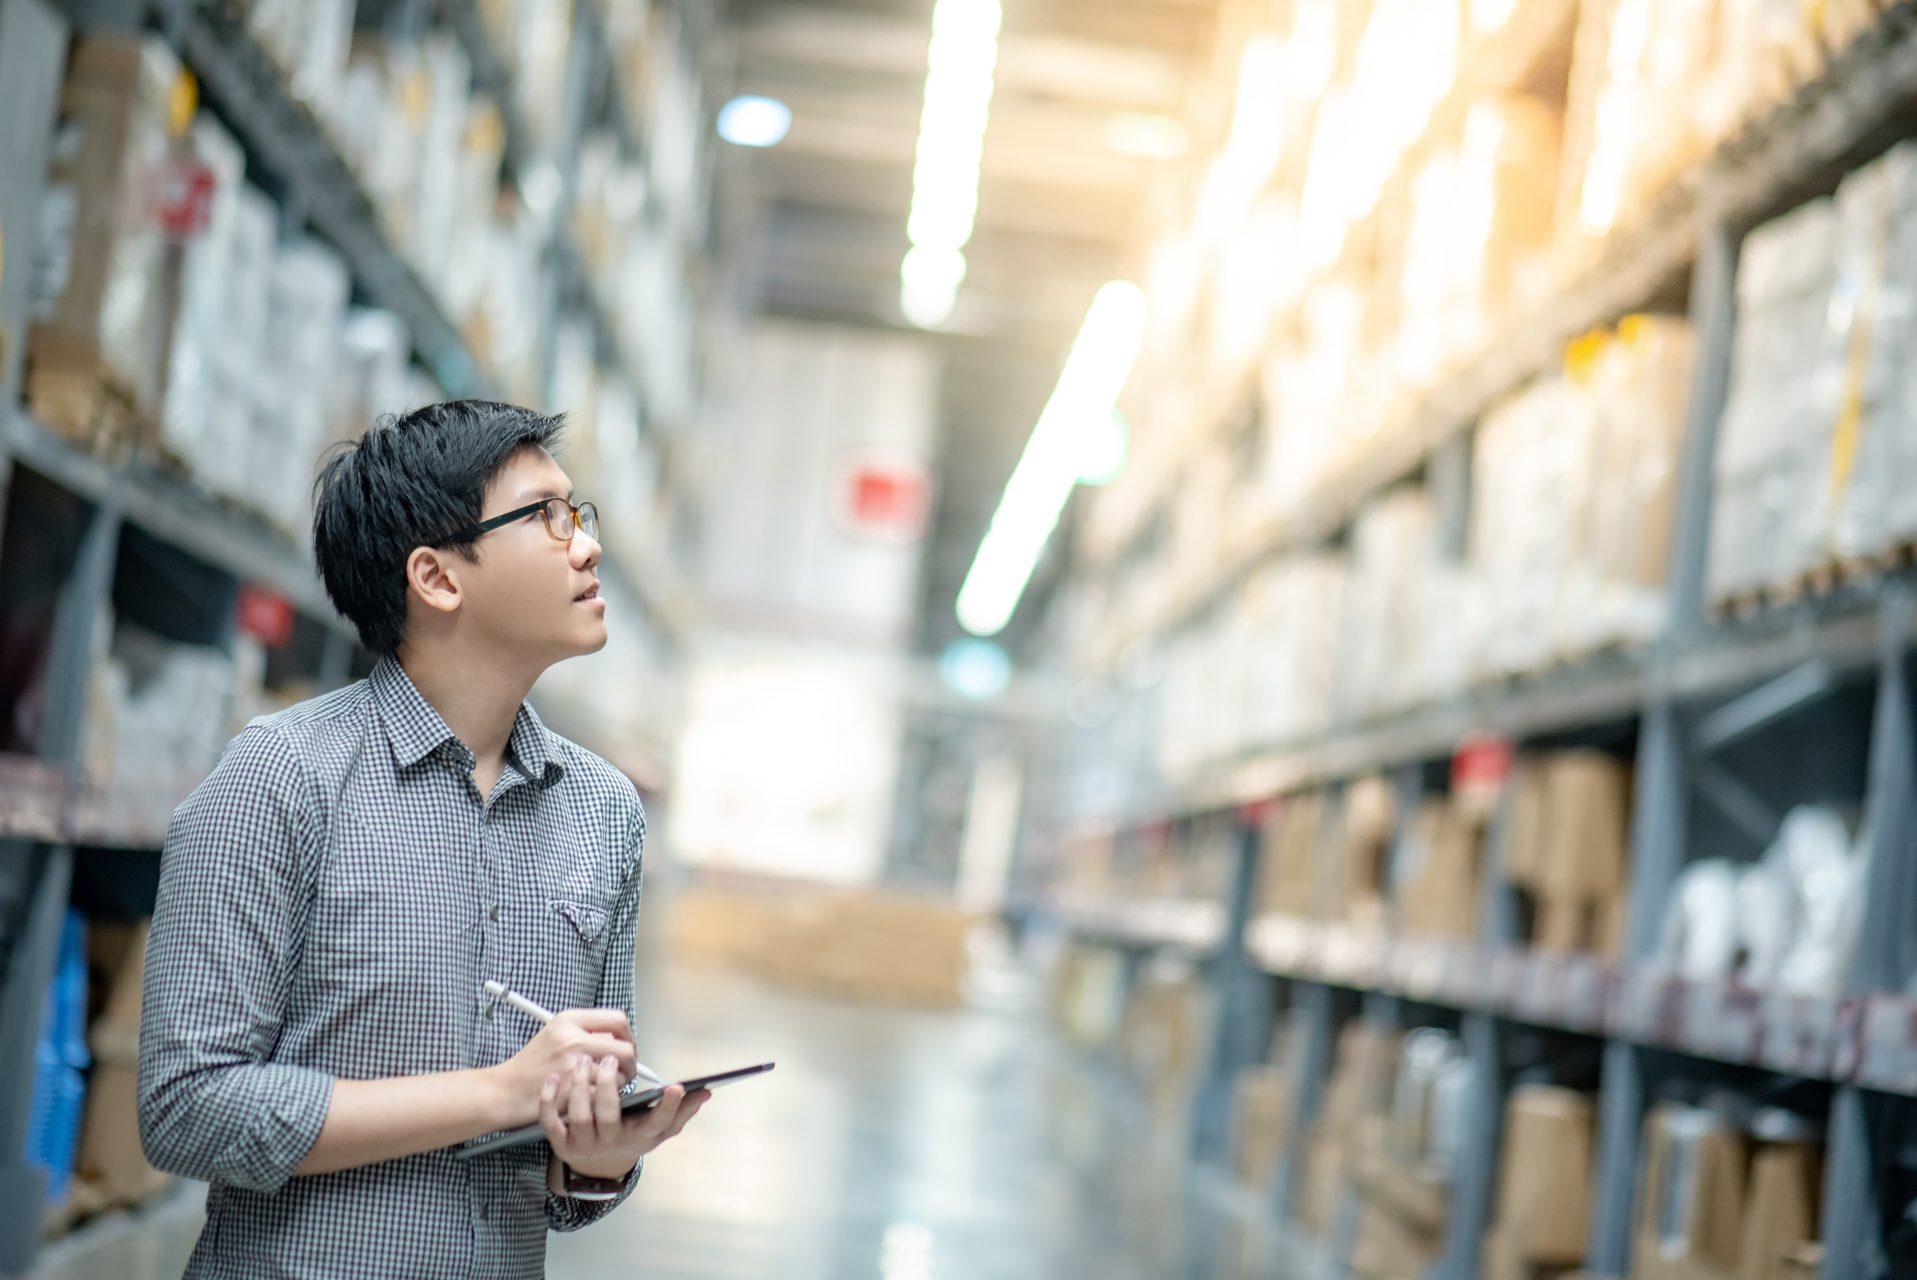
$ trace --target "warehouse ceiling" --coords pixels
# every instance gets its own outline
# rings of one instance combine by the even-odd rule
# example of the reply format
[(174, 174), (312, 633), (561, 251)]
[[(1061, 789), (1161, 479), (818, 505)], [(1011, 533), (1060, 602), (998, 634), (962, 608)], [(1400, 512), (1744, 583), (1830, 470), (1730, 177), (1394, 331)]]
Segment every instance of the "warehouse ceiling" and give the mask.
[[(1155, 118), (1186, 119), (1198, 70), (1212, 48), (1215, 0), (1005, 0), (994, 90), (981, 166), (977, 220), (958, 306), (938, 340), (946, 347), (938, 505), (927, 550), (920, 644), (932, 652), (960, 634), (952, 613), (956, 594), (998, 499), (1098, 285), (1139, 271), (1147, 193), (1181, 159), (1141, 154), (1122, 131)], [(933, 0), (732, 0), (714, 98), (749, 93), (777, 98), (793, 110), (790, 134), (772, 150), (723, 149), (716, 177), (726, 271), (744, 310), (878, 327), (900, 327), (899, 282), (926, 70)], [(1015, 648), (1037, 612), (1029, 595), (1005, 639)]]

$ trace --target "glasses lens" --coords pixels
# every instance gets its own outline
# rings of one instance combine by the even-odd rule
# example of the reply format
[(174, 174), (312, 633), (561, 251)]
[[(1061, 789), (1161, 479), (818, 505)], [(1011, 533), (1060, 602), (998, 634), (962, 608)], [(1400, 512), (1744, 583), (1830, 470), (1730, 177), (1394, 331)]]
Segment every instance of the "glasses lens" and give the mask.
[(599, 524), (596, 506), (590, 502), (580, 503), (577, 509), (579, 527), (590, 537), (597, 541), (599, 537)]
[(574, 527), (570, 505), (562, 499), (553, 498), (544, 504), (543, 516), (549, 532), (556, 538), (562, 541), (570, 541)]

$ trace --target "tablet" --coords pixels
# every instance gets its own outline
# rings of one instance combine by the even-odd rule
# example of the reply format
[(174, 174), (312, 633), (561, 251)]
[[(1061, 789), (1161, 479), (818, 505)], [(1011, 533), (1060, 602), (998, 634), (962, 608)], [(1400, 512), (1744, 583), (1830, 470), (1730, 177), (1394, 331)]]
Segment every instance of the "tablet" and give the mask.
[[(470, 1159), (480, 1155), (543, 1140), (546, 1136), (541, 1126), (535, 1123), (474, 1142), (454, 1149), (454, 1155), (461, 1159)], [(692, 1078), (678, 1082), (688, 1095), (701, 1089), (711, 1090), (770, 1072), (774, 1069), (775, 1063), (765, 1063), (720, 1073)], [(648, 1109), (657, 1103), (663, 1095), (665, 1086), (655, 1086), (621, 1096), (621, 1109), (626, 1112)]]

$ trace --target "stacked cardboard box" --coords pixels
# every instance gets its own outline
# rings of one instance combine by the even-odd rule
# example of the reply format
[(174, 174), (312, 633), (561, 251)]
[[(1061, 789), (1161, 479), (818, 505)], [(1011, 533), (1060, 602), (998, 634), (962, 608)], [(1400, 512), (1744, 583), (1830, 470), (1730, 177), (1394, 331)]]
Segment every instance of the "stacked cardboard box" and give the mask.
[(141, 1147), (137, 1117), (137, 1057), (147, 922), (119, 923), (96, 921), (88, 929), (89, 966), (94, 975), (93, 989), (105, 995), (92, 1020), (89, 1038), (94, 1064), (89, 1086), (78, 1164), (79, 1185), (76, 1196), (90, 1210), (139, 1203), (165, 1190), (173, 1181), (147, 1163)]
[(1738, 284), (1738, 322), (1731, 383), (1716, 459), (1709, 592), (1717, 601), (1794, 580), (1826, 563), (1870, 557), (1917, 539), (1917, 507), (1910, 478), (1917, 475), (1917, 436), (1909, 428), (1917, 353), (1917, 323), (1910, 303), (1917, 264), (1917, 145), (1907, 143), (1847, 177), (1833, 200), (1816, 200), (1752, 232), (1744, 241)]
[(1686, 322), (1668, 318), (1632, 317), (1612, 332), (1594, 334), (1572, 346), (1563, 376), (1548, 376), (1515, 394), (1489, 415), (1479, 432), (1472, 500), (1470, 676), (1477, 681), (1530, 673), (1613, 643), (1642, 643), (1654, 635), (1663, 615), (1679, 449), (1686, 417), (1694, 345)]
[(1204, 1061), (1212, 995), (1208, 985), (1189, 973), (1147, 974), (1141, 977), (1128, 997), (1118, 1039), (1119, 1058), (1146, 1089), (1157, 1117), (1173, 1120), (1184, 1115)]
[(1259, 864), (1258, 914), (1290, 917), (1305, 917), (1317, 914), (1324, 899), (1323, 873), (1327, 843), (1328, 800), (1322, 791), (1309, 791), (1285, 797), (1272, 807), (1264, 829)]
[(1304, 1140), (1305, 1175), (1298, 1209), (1301, 1220), (1320, 1237), (1330, 1229), (1342, 1198), (1357, 1169), (1366, 1123), (1384, 1112), (1392, 1090), (1400, 1047), (1399, 1036), (1355, 1020), (1343, 1028), (1317, 1116), (1313, 1118)]
[(1572, 750), (1527, 757), (1519, 761), (1511, 781), (1514, 791), (1506, 858), (1506, 879), (1529, 896), (1535, 908), (1528, 942), (1542, 950), (1615, 957), (1621, 948), (1626, 906), (1631, 780), (1625, 763), (1593, 750)]
[(1368, 776), (1351, 781), (1344, 790), (1340, 837), (1334, 852), (1333, 896), (1326, 904), (1329, 914), (1363, 928), (1381, 928), (1386, 924), (1389, 893), (1390, 851), (1399, 819), (1396, 795), (1390, 782), (1381, 776)]
[(1291, 1072), (1282, 1064), (1251, 1067), (1240, 1075), (1236, 1089), (1236, 1168), (1239, 1179), (1247, 1185), (1268, 1192), (1273, 1188), (1284, 1152), (1291, 1111)]
[(1528, 1085), (1515, 1088), (1507, 1105), (1495, 1219), (1484, 1248), (1487, 1280), (1546, 1280), (1581, 1264), (1587, 1248), (1594, 1175), (1594, 1106), (1590, 1096), (1554, 1086)]
[(1433, 1028), (1422, 1028), (1405, 1035), (1396, 1066), (1389, 1111), (1364, 1117), (1357, 1126), (1353, 1183), (1359, 1198), (1359, 1225), (1350, 1265), (1358, 1274), (1383, 1280), (1412, 1280), (1425, 1274), (1442, 1251), (1450, 1203), (1450, 1172), (1462, 1133), (1464, 1089), (1469, 1068), (1453, 1035)]
[(168, 170), (177, 60), (160, 38), (93, 33), (74, 44), (61, 103), (60, 135), (70, 143), (54, 148), (42, 203), (29, 351), (28, 395), (35, 412), (46, 424), (94, 448), (137, 443), (136, 434), (158, 411), (163, 393), (166, 350), (165, 244), (157, 200)]
[(1425, 800), (1395, 871), (1394, 895), (1397, 931), (1408, 936), (1468, 940), (1476, 936), (1480, 894), (1483, 828), (1448, 798)]
[(722, 885), (714, 884), (683, 888), (670, 905), (672, 938), (676, 951), (694, 962), (741, 970), (783, 984), (857, 1000), (950, 1007), (960, 1002), (967, 968), (967, 939), (976, 918), (948, 901), (876, 890), (836, 891), (789, 885)]

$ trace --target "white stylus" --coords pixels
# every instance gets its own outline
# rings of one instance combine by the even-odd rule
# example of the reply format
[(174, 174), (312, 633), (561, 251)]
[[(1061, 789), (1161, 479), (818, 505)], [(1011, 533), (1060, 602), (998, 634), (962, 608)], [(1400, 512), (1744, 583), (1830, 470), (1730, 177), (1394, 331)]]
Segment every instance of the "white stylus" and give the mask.
[[(556, 1015), (497, 981), (489, 980), (482, 984), (483, 991), (489, 996), (529, 1015), (543, 1024), (551, 1022)], [(664, 1085), (663, 1079), (644, 1064), (634, 1061), (635, 1073), (656, 1085)]]

